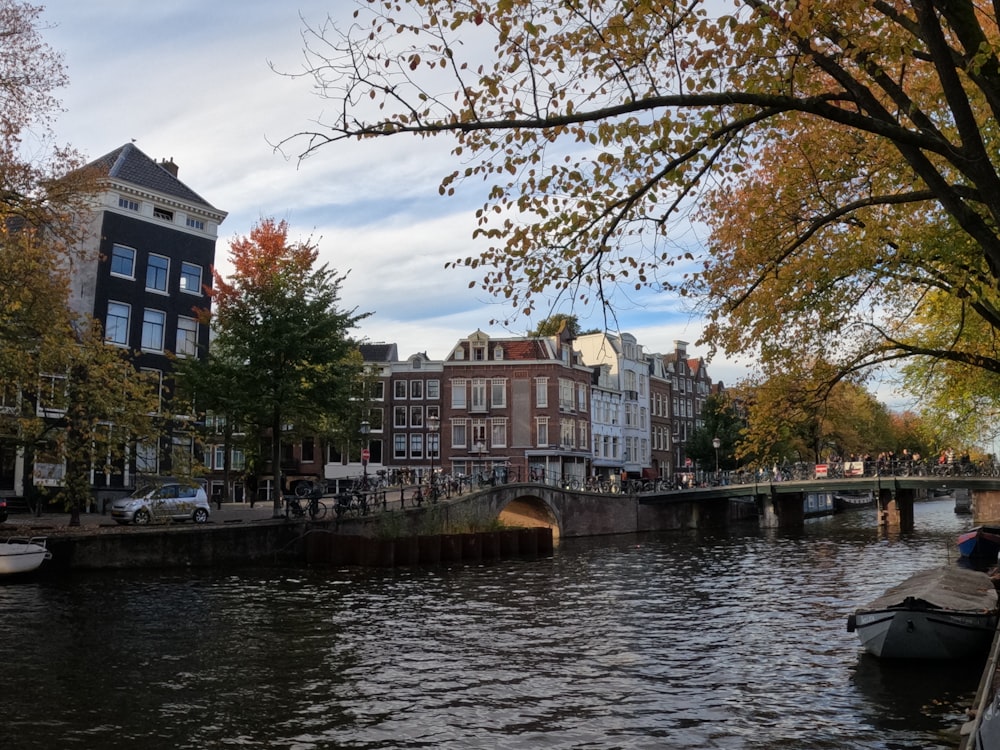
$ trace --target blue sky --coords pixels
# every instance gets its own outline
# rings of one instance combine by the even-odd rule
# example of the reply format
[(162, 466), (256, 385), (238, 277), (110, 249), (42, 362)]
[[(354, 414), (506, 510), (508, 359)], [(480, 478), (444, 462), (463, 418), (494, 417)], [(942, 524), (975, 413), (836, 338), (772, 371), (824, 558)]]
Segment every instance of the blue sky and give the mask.
[[(507, 330), (489, 324), (490, 319), (507, 317), (509, 306), (467, 286), (474, 272), (444, 269), (445, 262), (477, 253), (472, 238), (475, 210), (482, 204), (474, 186), (449, 199), (438, 196), (439, 179), (456, 167), (447, 141), (395, 138), (370, 143), (329, 146), (301, 164), (275, 153), (269, 144), (308, 128), (329, 104), (312, 94), (309, 80), (280, 77), (268, 65), (292, 72), (302, 66), (302, 17), (314, 25), (338, 14), (348, 20), (355, 5), (349, 0), (299, 0), (295, 4), (265, 0), (184, 0), (114, 3), (103, 0), (52, 0), (44, 5), (45, 39), (65, 57), (71, 84), (60, 93), (66, 111), (57, 122), (57, 136), (93, 159), (131, 140), (153, 159), (172, 158), (180, 166), (179, 178), (229, 216), (221, 227), (216, 259), (225, 274), (229, 240), (245, 233), (263, 216), (288, 220), (294, 237), (312, 236), (329, 266), (350, 274), (343, 288), (344, 305), (373, 313), (358, 332), (370, 341), (395, 341), (403, 357), (422, 350), (433, 358), (445, 357), (457, 340), (478, 329), (497, 336), (522, 334), (538, 321), (520, 318)], [(705, 355), (705, 347), (694, 347), (702, 328), (675, 297), (651, 293), (620, 301), (619, 326), (637, 336), (648, 352), (670, 352), (676, 339), (689, 342), (689, 354)], [(709, 370), (713, 378), (731, 384), (747, 373), (743, 363), (715, 360)], [(585, 329), (604, 325), (597, 312), (576, 309)]]

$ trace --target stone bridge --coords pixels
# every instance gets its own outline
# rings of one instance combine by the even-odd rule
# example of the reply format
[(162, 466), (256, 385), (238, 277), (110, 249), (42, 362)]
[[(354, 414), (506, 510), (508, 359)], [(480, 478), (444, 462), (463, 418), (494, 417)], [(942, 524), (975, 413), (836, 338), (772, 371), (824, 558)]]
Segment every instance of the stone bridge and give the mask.
[[(645, 496), (634, 494), (605, 494), (566, 490), (541, 483), (511, 483), (476, 490), (434, 505), (425, 503), (421, 508), (408, 510), (406, 517), (407, 533), (420, 533), (421, 526), (442, 526), (452, 528), (483, 528), (496, 521), (512, 526), (544, 526), (553, 529), (553, 537), (577, 537), (715, 526), (725, 527), (729, 521), (730, 498), (705, 493), (698, 497), (677, 498), (676, 502), (652, 504), (644, 501)], [(378, 522), (379, 516), (340, 524), (343, 531), (357, 531), (359, 524)]]
[(976, 477), (881, 477), (775, 482), (630, 494), (613, 494), (566, 490), (541, 483), (513, 483), (489, 487), (409, 512), (405, 518), (409, 533), (419, 533), (420, 524), (429, 518), (451, 528), (484, 527), (496, 521), (513, 526), (545, 526), (552, 529), (554, 537), (577, 537), (653, 531), (726, 527), (732, 523), (755, 518), (763, 528), (795, 528), (804, 522), (803, 500), (807, 493), (872, 491), (878, 505), (880, 525), (890, 528), (913, 529), (913, 502), (928, 496), (931, 490), (966, 488), (971, 491), (974, 521), (981, 523), (1000, 520), (1000, 478)]

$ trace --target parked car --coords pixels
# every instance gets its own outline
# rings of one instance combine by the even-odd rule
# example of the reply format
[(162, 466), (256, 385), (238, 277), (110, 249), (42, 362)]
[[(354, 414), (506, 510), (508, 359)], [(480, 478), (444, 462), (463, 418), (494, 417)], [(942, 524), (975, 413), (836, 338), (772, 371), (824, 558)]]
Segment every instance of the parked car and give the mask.
[(199, 485), (176, 482), (142, 486), (129, 496), (115, 500), (111, 507), (111, 518), (120, 524), (134, 523), (143, 526), (153, 521), (183, 521), (192, 520), (196, 523), (205, 523), (210, 515), (210, 507), (205, 489)]

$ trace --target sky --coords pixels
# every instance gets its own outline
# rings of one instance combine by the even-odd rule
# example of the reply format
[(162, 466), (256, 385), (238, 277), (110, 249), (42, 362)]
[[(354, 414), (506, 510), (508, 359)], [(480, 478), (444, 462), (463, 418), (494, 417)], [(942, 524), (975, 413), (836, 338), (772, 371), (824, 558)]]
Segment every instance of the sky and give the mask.
[[(43, 7), (44, 39), (64, 57), (71, 84), (58, 93), (65, 109), (55, 125), (57, 137), (92, 160), (131, 141), (152, 159), (172, 159), (179, 167), (179, 178), (213, 206), (229, 213), (220, 228), (216, 256), (218, 269), (226, 275), (229, 241), (245, 234), (264, 216), (288, 221), (292, 239), (312, 238), (319, 248), (321, 261), (348, 275), (342, 287), (343, 307), (373, 314), (353, 333), (371, 342), (396, 342), (401, 358), (423, 351), (434, 360), (446, 357), (457, 341), (480, 329), (492, 336), (522, 335), (553, 309), (543, 309), (534, 319), (518, 318), (506, 329), (489, 322), (510, 317), (510, 306), (468, 286), (477, 277), (474, 271), (445, 269), (446, 262), (479, 253), (472, 239), (475, 211), (483, 204), (479, 186), (460, 190), (457, 198), (438, 195), (439, 180), (458, 166), (445, 139), (421, 140), (398, 136), (373, 142), (329, 145), (303, 163), (275, 151), (273, 143), (311, 127), (331, 104), (315, 95), (310, 80), (279, 75), (271, 69), (301, 71), (304, 21), (319, 26), (329, 17), (349, 24), (354, 0), (211, 0), (125, 1), (37, 0)], [(618, 330), (634, 334), (647, 352), (672, 353), (676, 339), (688, 342), (688, 355), (707, 356), (707, 347), (696, 345), (703, 327), (677, 297), (652, 291), (618, 300)], [(716, 359), (709, 366), (709, 376), (730, 386), (749, 372), (745, 363)], [(561, 307), (553, 311), (577, 313), (584, 329), (604, 327), (599, 311)]]

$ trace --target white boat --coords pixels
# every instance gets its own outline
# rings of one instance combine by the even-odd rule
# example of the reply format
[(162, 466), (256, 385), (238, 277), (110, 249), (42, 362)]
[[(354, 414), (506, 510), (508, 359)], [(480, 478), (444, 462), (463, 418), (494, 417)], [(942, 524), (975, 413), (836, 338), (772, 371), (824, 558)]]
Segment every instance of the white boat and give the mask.
[(51, 559), (52, 553), (46, 548), (46, 537), (22, 538), (12, 537), (0, 542), (0, 576), (31, 572), (35, 570), (46, 560)]
[(998, 608), (998, 595), (992, 579), (985, 573), (955, 566), (945, 566), (918, 573), (888, 590), (881, 596), (848, 617), (848, 632), (857, 632), (864, 648), (877, 657), (889, 659), (957, 659), (970, 657), (988, 650), (997, 628)]

